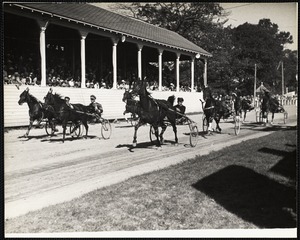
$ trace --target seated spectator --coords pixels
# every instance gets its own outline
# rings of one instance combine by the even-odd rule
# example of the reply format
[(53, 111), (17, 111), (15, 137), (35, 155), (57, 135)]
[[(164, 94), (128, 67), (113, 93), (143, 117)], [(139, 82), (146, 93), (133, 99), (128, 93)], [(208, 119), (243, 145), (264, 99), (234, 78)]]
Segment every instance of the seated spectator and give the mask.
[(68, 82), (68, 83), (70, 87), (74, 87), (75, 85), (75, 83), (72, 77)]

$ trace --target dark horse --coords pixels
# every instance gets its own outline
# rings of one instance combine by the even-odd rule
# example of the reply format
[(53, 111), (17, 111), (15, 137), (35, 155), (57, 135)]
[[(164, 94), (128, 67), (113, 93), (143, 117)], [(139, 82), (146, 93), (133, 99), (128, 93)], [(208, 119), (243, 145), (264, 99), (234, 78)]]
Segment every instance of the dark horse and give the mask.
[[(93, 113), (93, 108), (89, 106), (87, 106), (80, 104), (72, 104), (73, 108), (73, 109), (69, 106), (67, 105), (65, 101), (60, 95), (60, 94), (55, 93), (55, 94), (52, 93), (52, 89), (51, 88), (43, 100), (45, 100), (45, 104), (53, 107), (56, 120), (57, 120), (62, 124), (63, 130), (63, 141), (64, 143), (67, 124), (71, 121), (73, 123), (74, 123), (78, 128), (81, 122), (85, 127), (86, 133), (86, 137), (85, 135), (86, 139), (88, 135), (88, 126), (87, 122), (92, 119), (95, 118), (89, 113)], [(76, 128), (72, 130), (75, 131)]]
[(241, 105), (242, 103), (242, 110), (244, 113), (243, 121), (245, 121), (247, 112), (248, 110), (249, 112), (254, 109), (254, 106), (252, 106), (251, 101), (247, 99), (242, 99)]
[(43, 103), (38, 100), (34, 96), (29, 93), (29, 88), (26, 88), (20, 95), (19, 99), (18, 104), (21, 105), (26, 102), (27, 102), (29, 109), (29, 121), (30, 121), (27, 132), (25, 133), (24, 137), (28, 137), (30, 131), (35, 120), (36, 121), (37, 119), (37, 126), (40, 126), (40, 124), (43, 119), (47, 119), (52, 129), (52, 133), (53, 135), (55, 129), (53, 124), (54, 114), (45, 107)]
[(263, 122), (266, 123), (264, 124), (268, 123), (268, 113), (270, 112), (272, 113), (272, 117), (271, 124), (273, 123), (274, 118), (274, 114), (281, 111), (284, 111), (282, 107), (280, 105), (277, 99), (271, 97), (270, 92), (266, 91), (264, 91), (264, 95), (262, 99), (261, 108)]
[(140, 102), (136, 100), (133, 99), (134, 97), (133, 93), (126, 89), (123, 95), (122, 101), (126, 103), (125, 110), (123, 113), (124, 116), (127, 113), (132, 113), (134, 118), (137, 116), (135, 115), (139, 115), (140, 109)]
[(208, 134), (211, 134), (212, 128), (212, 121), (215, 120), (216, 124), (216, 128), (220, 133), (222, 129), (220, 128), (219, 123), (221, 118), (227, 115), (229, 115), (229, 111), (228, 109), (222, 101), (217, 100), (212, 96), (212, 92), (210, 88), (206, 87), (203, 91), (203, 98), (205, 102), (205, 105), (204, 102), (200, 99), (202, 103), (203, 111), (205, 116), (205, 120), (208, 127)]
[[(134, 85), (132, 90), (132, 94), (136, 94), (139, 95), (140, 101), (139, 100), (140, 105), (139, 116), (140, 117), (139, 121), (135, 126), (135, 130), (133, 140), (133, 146), (135, 147), (137, 143), (137, 131), (139, 127), (147, 123), (153, 126), (155, 131), (155, 135), (157, 140), (157, 145), (159, 148), (164, 141), (163, 134), (168, 126), (164, 122), (165, 116), (172, 126), (175, 136), (175, 143), (178, 144), (176, 121), (176, 112), (173, 105), (175, 99), (174, 95), (169, 97), (168, 100), (164, 100), (154, 99), (146, 89), (146, 82), (142, 80), (138, 80)], [(161, 133), (158, 132), (158, 127), (162, 127)]]

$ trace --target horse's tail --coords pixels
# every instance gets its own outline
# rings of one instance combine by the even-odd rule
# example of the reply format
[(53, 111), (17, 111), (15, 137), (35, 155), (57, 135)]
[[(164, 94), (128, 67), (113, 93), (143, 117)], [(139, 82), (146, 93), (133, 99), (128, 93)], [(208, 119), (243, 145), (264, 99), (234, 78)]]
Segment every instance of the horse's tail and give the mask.
[(175, 100), (175, 96), (173, 95), (172, 95), (168, 97), (167, 101), (173, 106)]

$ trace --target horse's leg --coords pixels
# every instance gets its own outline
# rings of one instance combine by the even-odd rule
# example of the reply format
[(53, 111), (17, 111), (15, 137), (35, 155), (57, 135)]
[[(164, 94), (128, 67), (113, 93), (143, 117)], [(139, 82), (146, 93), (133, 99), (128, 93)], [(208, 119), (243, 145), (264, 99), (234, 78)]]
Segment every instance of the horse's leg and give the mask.
[[(86, 131), (86, 135), (85, 138), (89, 137), (88, 136), (88, 131), (89, 127), (86, 120), (84, 121), (82, 121), (82, 122), (84, 126)], [(81, 125), (77, 126), (80, 127), (80, 126)]]
[(139, 128), (142, 124), (140, 121), (134, 126), (134, 130), (133, 143), (133, 147), (136, 147), (137, 143), (137, 132)]
[(66, 120), (65, 122), (64, 120), (62, 124), (63, 130), (63, 140), (62, 140), (64, 144), (66, 131), (67, 124)]
[(208, 127), (208, 134), (207, 132), (208, 135), (213, 134), (211, 132), (213, 131), (212, 127), (212, 123), (213, 119), (212, 116), (210, 116), (206, 118)]
[(175, 123), (176, 120), (173, 121), (175, 122), (172, 121), (171, 123), (175, 137), (175, 144), (178, 144), (177, 130), (176, 121)]
[(220, 118), (215, 118), (216, 125), (216, 129), (221, 133), (222, 129), (220, 128), (219, 123), (221, 118), (219, 117)]
[(33, 125), (34, 119), (30, 118), (30, 122), (27, 130), (24, 136), (25, 137), (27, 138), (31, 129)]
[(275, 114), (274, 110), (272, 113), (272, 117), (271, 124), (273, 124), (274, 116), (274, 112)]
[(159, 133), (158, 126), (156, 125), (152, 125), (155, 131), (155, 135), (157, 139), (157, 144), (156, 145), (157, 147), (161, 147), (161, 143), (159, 137)]
[(243, 123), (245, 121), (246, 117), (247, 110), (244, 110), (244, 114)]
[(160, 134), (159, 135), (161, 144), (165, 143), (164, 142), (164, 140), (163, 135), (166, 129), (167, 129), (167, 125), (164, 123), (162, 123), (161, 126), (162, 129)]

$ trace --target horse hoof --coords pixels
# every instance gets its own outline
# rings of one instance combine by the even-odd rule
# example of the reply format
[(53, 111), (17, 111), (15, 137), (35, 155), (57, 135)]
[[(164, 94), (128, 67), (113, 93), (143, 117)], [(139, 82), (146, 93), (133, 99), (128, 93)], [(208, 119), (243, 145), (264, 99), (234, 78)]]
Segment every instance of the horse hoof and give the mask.
[(135, 141), (133, 144), (133, 147), (136, 147), (137, 145), (137, 143)]

